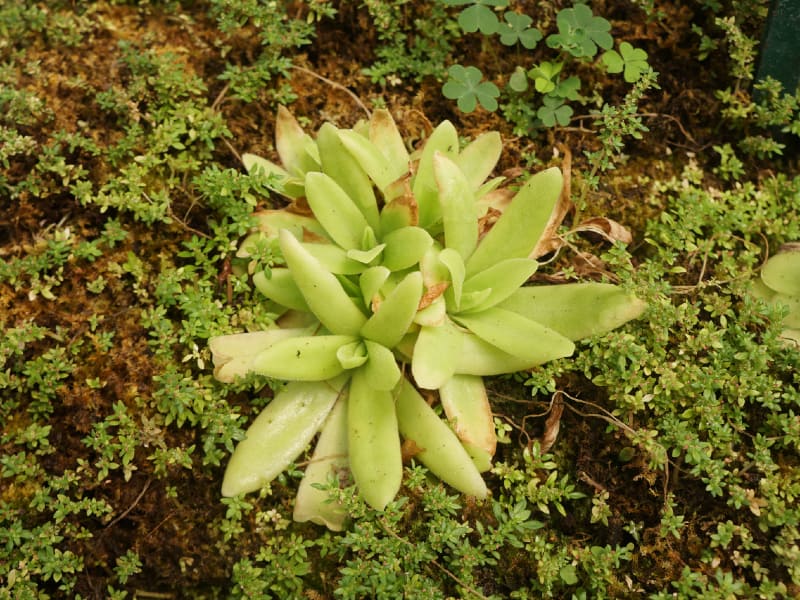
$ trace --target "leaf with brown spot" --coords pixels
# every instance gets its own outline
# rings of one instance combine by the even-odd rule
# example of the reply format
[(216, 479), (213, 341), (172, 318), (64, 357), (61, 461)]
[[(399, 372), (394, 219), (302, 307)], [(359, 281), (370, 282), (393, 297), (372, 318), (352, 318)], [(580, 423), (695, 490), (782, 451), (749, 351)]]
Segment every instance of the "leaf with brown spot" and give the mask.
[(449, 282), (440, 282), (426, 289), (418, 305), (418, 310), (421, 310), (429, 306), (438, 298), (442, 295), (449, 286)]

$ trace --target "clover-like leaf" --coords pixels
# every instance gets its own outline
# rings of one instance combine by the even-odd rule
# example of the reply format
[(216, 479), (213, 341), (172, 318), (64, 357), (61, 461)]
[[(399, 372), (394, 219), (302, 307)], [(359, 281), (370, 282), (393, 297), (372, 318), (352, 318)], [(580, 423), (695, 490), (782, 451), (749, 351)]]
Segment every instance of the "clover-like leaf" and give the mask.
[(443, 86), (442, 91), (445, 97), (456, 100), (460, 110), (465, 113), (473, 112), (479, 102), (487, 111), (494, 112), (498, 107), (497, 98), (501, 93), (495, 84), (483, 80), (483, 75), (479, 69), (473, 66), (466, 67), (457, 64), (450, 67), (448, 71), (448, 79)]
[(512, 46), (518, 43), (528, 49), (534, 49), (538, 42), (542, 39), (542, 35), (540, 31), (534, 27), (529, 27), (533, 21), (528, 15), (508, 11), (504, 15), (505, 24), (498, 24), (497, 31), (500, 35), (500, 39), (501, 43), (507, 46)]
[(496, 15), (490, 7), (504, 7), (508, 5), (508, 0), (443, 0), (447, 4), (457, 6), (472, 5), (461, 11), (458, 18), (458, 22), (463, 31), (470, 33), (480, 30), (482, 34), (489, 35), (496, 31), (498, 24), (498, 19)]
[(553, 127), (557, 123), (562, 126), (567, 126), (573, 113), (573, 109), (569, 106), (565, 104), (563, 98), (555, 97), (549, 95), (544, 97), (543, 102), (543, 106), (538, 109), (537, 116), (546, 127)]
[(594, 16), (590, 8), (582, 3), (572, 8), (561, 10), (557, 16), (558, 33), (548, 36), (547, 43), (549, 47), (563, 49), (578, 58), (595, 56), (599, 47), (608, 50), (613, 46), (613, 39), (609, 32), (612, 26), (605, 18)]
[(619, 73), (624, 72), (623, 76), (626, 82), (633, 83), (639, 80), (643, 73), (649, 69), (648, 57), (646, 51), (633, 47), (629, 42), (621, 42), (618, 52), (614, 50), (609, 50), (603, 54), (602, 59), (609, 73)]
[(558, 82), (557, 77), (563, 67), (563, 63), (557, 62), (542, 61), (540, 64), (529, 70), (527, 74), (529, 78), (533, 80), (536, 91), (545, 94), (554, 90)]

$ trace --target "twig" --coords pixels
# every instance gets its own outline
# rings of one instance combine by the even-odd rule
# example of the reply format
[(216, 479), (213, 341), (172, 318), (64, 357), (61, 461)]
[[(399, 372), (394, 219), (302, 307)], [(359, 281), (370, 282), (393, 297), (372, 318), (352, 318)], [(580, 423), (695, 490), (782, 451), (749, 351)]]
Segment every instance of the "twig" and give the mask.
[(138, 503), (146, 492), (151, 484), (152, 478), (148, 478), (145, 483), (141, 491), (131, 505), (122, 513), (105, 526), (106, 529), (110, 528), (128, 515)]
[(289, 68), (298, 70), (314, 77), (328, 84), (337, 89), (339, 89), (347, 93), (366, 114), (369, 117), (371, 117), (371, 112), (355, 93), (354, 93), (345, 86), (303, 67), (295, 65), (293, 65)]

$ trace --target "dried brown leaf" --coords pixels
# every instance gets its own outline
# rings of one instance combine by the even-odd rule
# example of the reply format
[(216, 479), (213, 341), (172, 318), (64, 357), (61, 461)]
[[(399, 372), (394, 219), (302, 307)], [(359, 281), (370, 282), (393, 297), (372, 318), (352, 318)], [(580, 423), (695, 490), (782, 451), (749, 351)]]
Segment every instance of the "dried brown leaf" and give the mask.
[(629, 230), (619, 223), (605, 217), (594, 217), (583, 221), (578, 226), (574, 228), (574, 231), (579, 233), (588, 232), (600, 235), (604, 239), (609, 242), (613, 243), (618, 241), (627, 244), (631, 243), (633, 239)]
[(540, 439), (541, 452), (548, 452), (555, 442), (557, 438), (560, 428), (560, 420), (563, 412), (564, 406), (560, 393), (557, 393), (553, 401), (549, 415), (545, 422), (545, 429)]

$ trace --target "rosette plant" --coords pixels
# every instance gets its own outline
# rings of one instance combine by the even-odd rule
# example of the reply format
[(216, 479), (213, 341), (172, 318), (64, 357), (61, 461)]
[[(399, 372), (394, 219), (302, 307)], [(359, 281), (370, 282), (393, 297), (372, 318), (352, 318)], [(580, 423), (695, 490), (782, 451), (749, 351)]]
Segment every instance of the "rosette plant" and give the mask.
[(755, 296), (772, 305), (780, 305), (785, 309), (786, 313), (782, 321), (784, 329), (781, 333), (781, 337), (788, 344), (800, 346), (800, 242), (793, 242), (783, 245), (778, 253), (768, 259), (761, 269), (759, 278), (754, 281), (752, 290)]
[[(276, 130), (276, 145), (282, 166), (248, 154), (243, 159), (249, 171), (261, 169), (279, 181), (275, 188), (293, 201), (289, 208), (260, 213), (258, 230), (244, 240), (237, 255), (246, 261), (256, 244), (272, 243), (281, 256), (272, 268), (252, 273), (255, 286), (281, 315), (272, 330), (219, 336), (210, 341), (217, 379), (226, 382), (253, 372), (288, 382), (252, 424), (230, 458), (221, 492), (227, 496), (258, 490), (283, 471), (320, 434), (297, 495), (294, 517), (341, 529), (345, 514), (319, 489), (333, 474), (351, 475), (366, 503), (380, 511), (398, 493), (402, 479), (401, 438), (414, 450), (414, 456), (443, 481), (462, 492), (482, 499), (488, 492), (480, 472), (490, 469), (496, 443), (492, 414), (482, 377), (523, 370), (574, 352), (574, 340), (612, 329), (642, 313), (644, 303), (613, 285), (594, 283), (528, 287), (523, 286), (535, 271), (538, 242), (558, 225), (555, 208), (562, 190), (562, 173), (555, 167), (532, 176), (515, 192), (498, 188), (503, 178), (488, 179), (503, 148), (498, 133), (483, 134), (460, 150), (457, 133), (449, 121), (436, 128), (419, 151), (410, 153), (388, 111), (376, 111), (370, 121), (345, 130), (325, 123), (312, 140), (286, 110), (280, 110)], [(446, 414), (443, 420), (417, 390), (435, 390)]]

